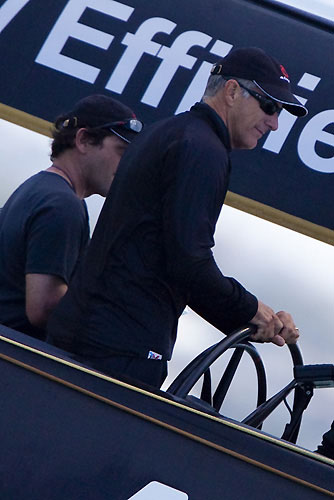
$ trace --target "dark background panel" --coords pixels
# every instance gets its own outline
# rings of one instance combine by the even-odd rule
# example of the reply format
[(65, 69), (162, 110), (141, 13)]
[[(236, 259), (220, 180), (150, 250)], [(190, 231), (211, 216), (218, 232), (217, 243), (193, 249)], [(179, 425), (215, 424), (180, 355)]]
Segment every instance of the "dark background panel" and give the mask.
[[(94, 84), (79, 79), (35, 62), (36, 57), (62, 11), (71, 2), (66, 0), (31, 0), (0, 34), (0, 48), (4, 68), (0, 82), (0, 102), (51, 122), (59, 114), (72, 106), (73, 102), (91, 93), (107, 93), (130, 105), (147, 124), (175, 112), (184, 94), (204, 60), (213, 63), (218, 57), (209, 51), (218, 39), (234, 46), (260, 46), (281, 61), (289, 72), (295, 93), (308, 100), (309, 116), (296, 121), (279, 154), (263, 149), (263, 139), (255, 151), (233, 153), (234, 165), (230, 187), (232, 192), (329, 229), (334, 229), (333, 208), (334, 174), (319, 172), (308, 167), (300, 159), (297, 150), (298, 140), (306, 124), (317, 114), (334, 106), (332, 84), (334, 75), (333, 28), (329, 22), (322, 22), (311, 16), (298, 15), (293, 9), (274, 7), (272, 3), (247, 0), (193, 0), (178, 0), (176, 9), (174, 0), (159, 2), (151, 0), (123, 0), (118, 3), (135, 8), (128, 20), (124, 21), (90, 8), (86, 9), (80, 19), (81, 23), (113, 35), (114, 39), (107, 51), (69, 37), (62, 54), (100, 68), (100, 72)], [(151, 40), (167, 47), (171, 46), (179, 35), (187, 31), (199, 31), (213, 38), (206, 47), (192, 46), (187, 53), (197, 59), (191, 69), (179, 67), (156, 108), (140, 101), (161, 63), (161, 59), (155, 55), (144, 54), (130, 78), (122, 94), (112, 93), (105, 88), (109, 78), (127, 48), (121, 43), (127, 32), (134, 33), (146, 20), (154, 17), (168, 19), (176, 25), (170, 34), (159, 32)], [(320, 77), (321, 81), (313, 92), (296, 85), (305, 72)], [(316, 153), (325, 158), (333, 158), (333, 147), (317, 142)], [(333, 123), (325, 129), (333, 134)]]

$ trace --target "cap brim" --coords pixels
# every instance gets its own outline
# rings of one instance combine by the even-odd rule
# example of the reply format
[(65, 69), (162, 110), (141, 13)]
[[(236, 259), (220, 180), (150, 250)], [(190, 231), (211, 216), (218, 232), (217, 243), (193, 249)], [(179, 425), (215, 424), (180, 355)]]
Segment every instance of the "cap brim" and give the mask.
[(109, 129), (116, 135), (123, 140), (128, 143), (131, 143), (138, 134), (138, 132), (130, 130), (127, 130), (121, 127), (116, 127), (118, 126)]
[(265, 90), (259, 83), (254, 80), (254, 82), (259, 88), (263, 93), (272, 99), (282, 104), (282, 107), (295, 116), (302, 117), (308, 115), (308, 110), (289, 90), (269, 85), (267, 85)]

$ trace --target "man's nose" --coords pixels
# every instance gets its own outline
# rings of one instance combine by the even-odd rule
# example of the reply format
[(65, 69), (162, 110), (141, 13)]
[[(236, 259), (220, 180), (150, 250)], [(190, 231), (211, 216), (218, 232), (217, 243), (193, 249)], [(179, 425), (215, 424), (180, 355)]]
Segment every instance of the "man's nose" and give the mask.
[(272, 131), (274, 131), (278, 129), (278, 113), (276, 112), (272, 115), (267, 115), (268, 117), (266, 121), (268, 126), (269, 126)]

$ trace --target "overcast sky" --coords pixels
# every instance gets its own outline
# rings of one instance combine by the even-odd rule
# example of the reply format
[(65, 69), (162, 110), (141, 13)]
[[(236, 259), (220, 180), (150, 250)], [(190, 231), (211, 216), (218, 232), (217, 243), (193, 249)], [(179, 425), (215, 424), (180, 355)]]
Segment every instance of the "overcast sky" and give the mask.
[(334, 22), (334, 0), (275, 0), (280, 3), (287, 4), (300, 9), (305, 10), (314, 14), (331, 20)]
[[(334, 363), (334, 248), (331, 246), (226, 206), (225, 205), (217, 227), (215, 257), (224, 274), (233, 276), (263, 301), (276, 310), (286, 309), (293, 315), (301, 333), (300, 347), (303, 353), (305, 363)], [(0, 207), (17, 185), (33, 173), (50, 166), (48, 155), (50, 142), (48, 138), (0, 120), (0, 160), (1, 168)], [(221, 334), (190, 310), (181, 317), (178, 338), (168, 380), (164, 387), (167, 387), (180, 370), (203, 349), (221, 339)], [(334, 390), (324, 389), (317, 391), (305, 416), (300, 436), (299, 444), (311, 449), (315, 448), (323, 432), (327, 430), (334, 416)], [(253, 366), (246, 359), (222, 412), (239, 420), (253, 410), (256, 398), (256, 384)], [(292, 379), (292, 371), (288, 349), (265, 345), (259, 348), (268, 371), (270, 395)], [(292, 0), (288, 2), (298, 7), (308, 8), (314, 13), (334, 20), (334, 0)], [(269, 420), (264, 429), (275, 435), (280, 435), (289, 417), (284, 406)], [(103, 201), (99, 196), (88, 199), (91, 221), (93, 226)], [(214, 367), (214, 377), (221, 373), (222, 367)], [(332, 414), (328, 413), (328, 408), (333, 408)]]

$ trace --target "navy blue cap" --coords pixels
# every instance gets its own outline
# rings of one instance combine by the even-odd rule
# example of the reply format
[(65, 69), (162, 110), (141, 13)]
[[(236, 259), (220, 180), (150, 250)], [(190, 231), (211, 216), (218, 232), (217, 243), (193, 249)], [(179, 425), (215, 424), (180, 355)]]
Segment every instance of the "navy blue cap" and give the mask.
[(266, 95), (272, 99), (282, 104), (285, 109), (295, 116), (304, 116), (309, 112), (293, 94), (291, 90), (289, 76), (285, 68), (274, 58), (265, 53), (262, 49), (255, 47), (249, 47), (247, 48), (236, 48), (231, 50), (226, 57), (220, 60), (212, 67), (211, 74), (226, 77), (231, 77), (240, 78), (252, 81)]

